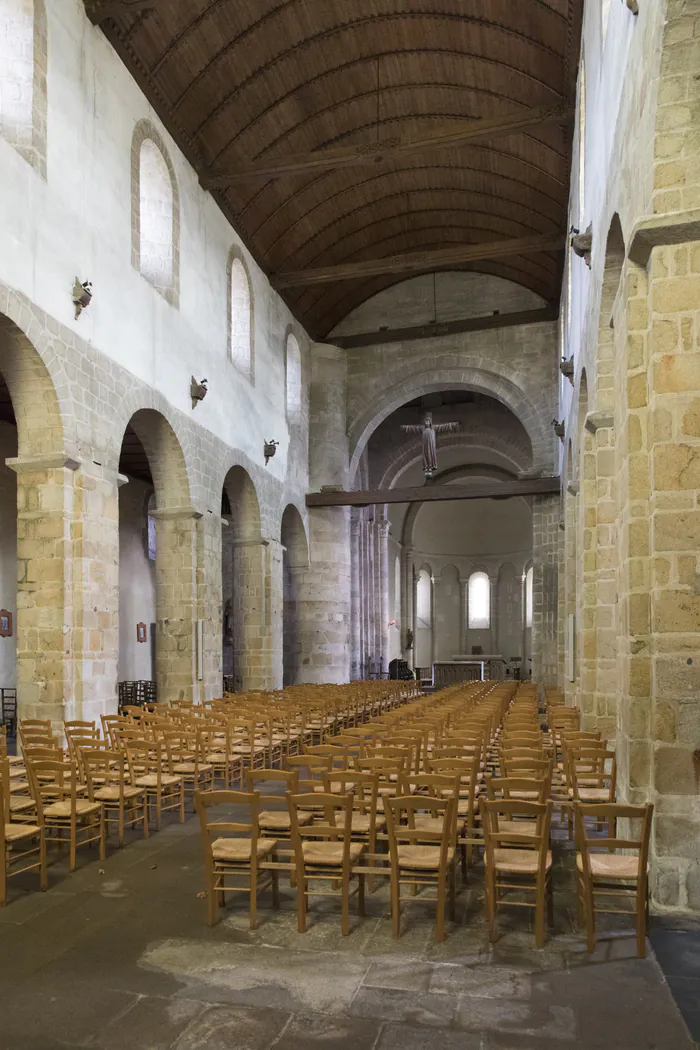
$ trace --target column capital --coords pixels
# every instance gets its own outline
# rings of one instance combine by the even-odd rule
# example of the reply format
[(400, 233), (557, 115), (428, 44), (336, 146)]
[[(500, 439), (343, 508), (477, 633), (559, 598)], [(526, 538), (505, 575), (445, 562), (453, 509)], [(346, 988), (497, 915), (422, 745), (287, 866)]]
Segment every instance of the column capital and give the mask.
[(190, 519), (198, 520), (202, 518), (203, 514), (190, 505), (183, 507), (178, 507), (157, 509), (152, 512), (151, 516), (158, 520), (167, 520)]
[(56, 469), (67, 469), (71, 471), (77, 470), (81, 466), (81, 462), (63, 451), (50, 454), (33, 456), (18, 456), (5, 459), (6, 466), (18, 474), (37, 472), (43, 472)]

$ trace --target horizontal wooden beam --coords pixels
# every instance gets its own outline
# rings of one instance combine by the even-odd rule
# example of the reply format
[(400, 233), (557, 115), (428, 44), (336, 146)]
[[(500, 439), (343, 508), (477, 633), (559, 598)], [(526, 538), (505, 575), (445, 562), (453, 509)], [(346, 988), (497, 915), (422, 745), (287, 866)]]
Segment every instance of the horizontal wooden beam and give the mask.
[(85, 0), (85, 8), (88, 17), (93, 24), (98, 25), (110, 18), (124, 14), (137, 13), (152, 9), (163, 0)]
[(556, 476), (534, 479), (525, 479), (513, 481), (488, 481), (468, 486), (458, 485), (428, 485), (410, 488), (398, 488), (370, 491), (350, 491), (324, 490), (320, 492), (306, 494), (306, 506), (310, 508), (341, 506), (361, 507), (379, 504), (466, 500), (490, 498), (501, 499), (525, 496), (554, 494), (560, 492), (560, 478)]
[(426, 324), (398, 329), (390, 329), (361, 333), (354, 335), (329, 337), (328, 341), (344, 349), (353, 349), (398, 342), (406, 342), (482, 330), (490, 330), (553, 321), (557, 321), (559, 314), (559, 304), (552, 303), (543, 308), (501, 314), (499, 313), (465, 319)]
[(421, 273), (474, 261), (483, 261), (506, 256), (565, 250), (566, 236), (562, 233), (473, 244), (466, 244), (456, 247), (437, 250), (409, 253), (360, 262), (350, 263), (293, 272), (282, 272), (272, 277), (271, 282), (275, 288), (281, 289), (394, 274)]
[(572, 117), (572, 111), (562, 106), (549, 106), (517, 111), (504, 117), (465, 121), (443, 127), (429, 134), (412, 138), (398, 135), (373, 143), (363, 143), (351, 146), (292, 155), (244, 164), (232, 171), (212, 170), (202, 174), (200, 181), (204, 189), (224, 189), (238, 182), (261, 178), (274, 178), (323, 170), (361, 166), (377, 167), (383, 163), (393, 162), (407, 155), (438, 149), (460, 146), (496, 136), (511, 134), (548, 123), (565, 123)]

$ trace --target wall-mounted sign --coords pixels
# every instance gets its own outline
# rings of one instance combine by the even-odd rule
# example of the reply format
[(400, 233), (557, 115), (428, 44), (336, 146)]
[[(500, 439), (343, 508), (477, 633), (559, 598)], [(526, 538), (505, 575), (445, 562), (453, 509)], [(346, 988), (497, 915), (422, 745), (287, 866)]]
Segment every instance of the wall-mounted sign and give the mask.
[(3, 609), (0, 612), (0, 637), (11, 637), (13, 633), (13, 615), (9, 610)]
[(145, 643), (147, 640), (147, 624), (141, 622), (137, 624), (137, 641), (140, 643)]

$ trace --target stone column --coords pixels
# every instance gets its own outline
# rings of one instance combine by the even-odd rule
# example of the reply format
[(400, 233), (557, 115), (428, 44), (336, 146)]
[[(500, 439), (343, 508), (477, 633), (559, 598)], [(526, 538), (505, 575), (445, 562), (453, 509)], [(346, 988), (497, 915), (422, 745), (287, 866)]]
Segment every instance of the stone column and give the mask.
[(351, 615), (352, 637), (351, 660), (351, 680), (358, 680), (361, 676), (360, 672), (361, 664), (362, 588), (361, 584), (362, 568), (360, 545), (360, 539), (361, 523), (358, 510), (352, 509), (351, 514)]
[[(280, 543), (259, 537), (234, 541), (233, 621), (234, 647), (233, 659), (235, 688), (239, 690), (272, 688), (281, 676), (281, 638), (282, 552)], [(274, 590), (278, 598), (276, 616), (277, 638), (274, 643), (271, 637), (272, 621), (271, 597), (272, 591), (271, 572), (274, 565), (275, 579)], [(273, 542), (278, 550), (270, 549)]]
[(436, 591), (437, 580), (434, 575), (431, 575), (430, 602), (431, 643), (431, 664), (435, 664), (437, 657), (437, 637), (438, 633), (437, 614), (437, 607), (438, 605)]
[(116, 711), (118, 660), (118, 504), (116, 475), (111, 476), (96, 464), (82, 466), (62, 452), (54, 455), (16, 457), (5, 462), (17, 473), (18, 541), (17, 614), (16, 618), (18, 712), (20, 718), (49, 718), (61, 730), (63, 718), (97, 719), (101, 713)]
[(389, 522), (382, 518), (378, 523), (379, 555), (378, 561), (380, 588), (380, 663), (382, 672), (388, 672), (389, 654), (389, 572), (388, 545)]
[(271, 538), (266, 541), (266, 575), (265, 626), (263, 652), (264, 677), (268, 683), (264, 688), (269, 689), (280, 688), (283, 684), (284, 647), (283, 642), (284, 620), (284, 555), (283, 546), (279, 540)]
[(592, 606), (586, 610), (589, 624), (594, 636), (593, 723), (607, 740), (613, 738), (617, 727), (618, 695), (616, 685), (617, 657), (617, 552), (615, 434), (612, 413), (593, 412), (587, 417), (586, 428), (592, 435), (593, 456), (595, 461), (595, 519), (590, 515), (590, 550), (585, 551), (588, 556), (587, 579), (591, 584)]
[(203, 515), (191, 507), (176, 507), (153, 512), (156, 522), (156, 614), (157, 628), (156, 651), (156, 675), (159, 702), (168, 703), (175, 699), (194, 700), (196, 696), (196, 636), (198, 612), (197, 590), (198, 524)]
[[(564, 580), (564, 606), (563, 629), (565, 638), (564, 683), (565, 696), (569, 705), (574, 706), (577, 692), (579, 657), (576, 644), (576, 577), (577, 567), (576, 516), (578, 485), (573, 482), (569, 482), (565, 498), (565, 527), (563, 576)], [(569, 620), (572, 615), (574, 619), (573, 639), (570, 637)], [(573, 681), (569, 676), (569, 667), (573, 668)], [(573, 653), (569, 648), (573, 640)]]
[(199, 703), (223, 695), (223, 640), (222, 627), (223, 605), (222, 540), (223, 524), (220, 515), (208, 512), (198, 521), (197, 580), (198, 606), (197, 615), (202, 624), (202, 652), (198, 655), (201, 662), (201, 679), (199, 675), (199, 667), (196, 665), (195, 698)]
[(368, 593), (368, 638), (367, 669), (369, 670), (370, 663), (377, 658), (376, 643), (376, 586), (375, 563), (375, 542), (376, 538), (373, 519), (367, 519), (367, 565), (366, 569)]
[(409, 650), (405, 650), (406, 635), (409, 628), (414, 632), (413, 599), (413, 564), (412, 560), (413, 548), (405, 545), (402, 550), (401, 580), (402, 586), (401, 627), (401, 642), (402, 652), (411, 668), (415, 667), (414, 654), (414, 646)]
[(557, 496), (534, 496), (533, 501), (533, 612), (532, 639), (533, 681), (539, 684), (556, 684), (558, 667), (557, 627), (558, 623), (557, 603), (558, 599), (558, 516), (559, 500)]
[[(349, 507), (313, 508), (309, 516), (310, 562), (300, 588), (300, 626), (302, 642), (301, 681), (346, 683), (350, 676), (350, 619), (351, 609), (350, 520)], [(346, 488), (348, 481), (348, 445), (346, 429), (346, 356), (344, 350), (325, 344), (313, 344), (311, 356), (310, 414), (310, 487), (315, 490), (328, 486)]]
[(499, 653), (499, 642), (498, 599), (498, 570), (494, 573), (488, 573), (489, 583), (489, 596), (490, 600), (489, 607), (490, 639), (490, 653)]

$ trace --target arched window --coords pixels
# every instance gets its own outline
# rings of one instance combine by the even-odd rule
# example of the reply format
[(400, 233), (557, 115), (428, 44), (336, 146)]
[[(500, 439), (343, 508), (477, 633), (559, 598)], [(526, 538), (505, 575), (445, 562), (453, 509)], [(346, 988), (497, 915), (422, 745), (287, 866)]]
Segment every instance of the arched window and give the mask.
[(0, 0), (0, 134), (45, 176), (46, 159), (46, 92), (47, 30), (44, 0)]
[(146, 121), (140, 121), (135, 130), (132, 146), (132, 208), (133, 212), (132, 231), (132, 262), (148, 282), (154, 287), (174, 306), (179, 302), (179, 235), (180, 231), (179, 198), (174, 172), (163, 143), (156, 129)]
[(525, 582), (525, 623), (526, 627), (532, 627), (533, 617), (533, 568), (532, 566), (526, 571)]
[(229, 354), (232, 362), (243, 374), (250, 378), (253, 374), (253, 350), (252, 335), (253, 331), (252, 300), (249, 277), (244, 264), (238, 256), (232, 253), (229, 262)]
[(301, 416), (302, 396), (301, 354), (299, 343), (294, 334), (290, 333), (287, 338), (286, 349), (286, 406), (287, 418), (290, 423), (295, 423), (299, 421)]
[(421, 569), (418, 575), (416, 587), (416, 625), (418, 629), (431, 627), (432, 619), (431, 577), (428, 571)]
[(490, 625), (490, 581), (488, 575), (484, 572), (475, 572), (469, 577), (468, 586), (468, 628), (473, 629), (488, 629)]

